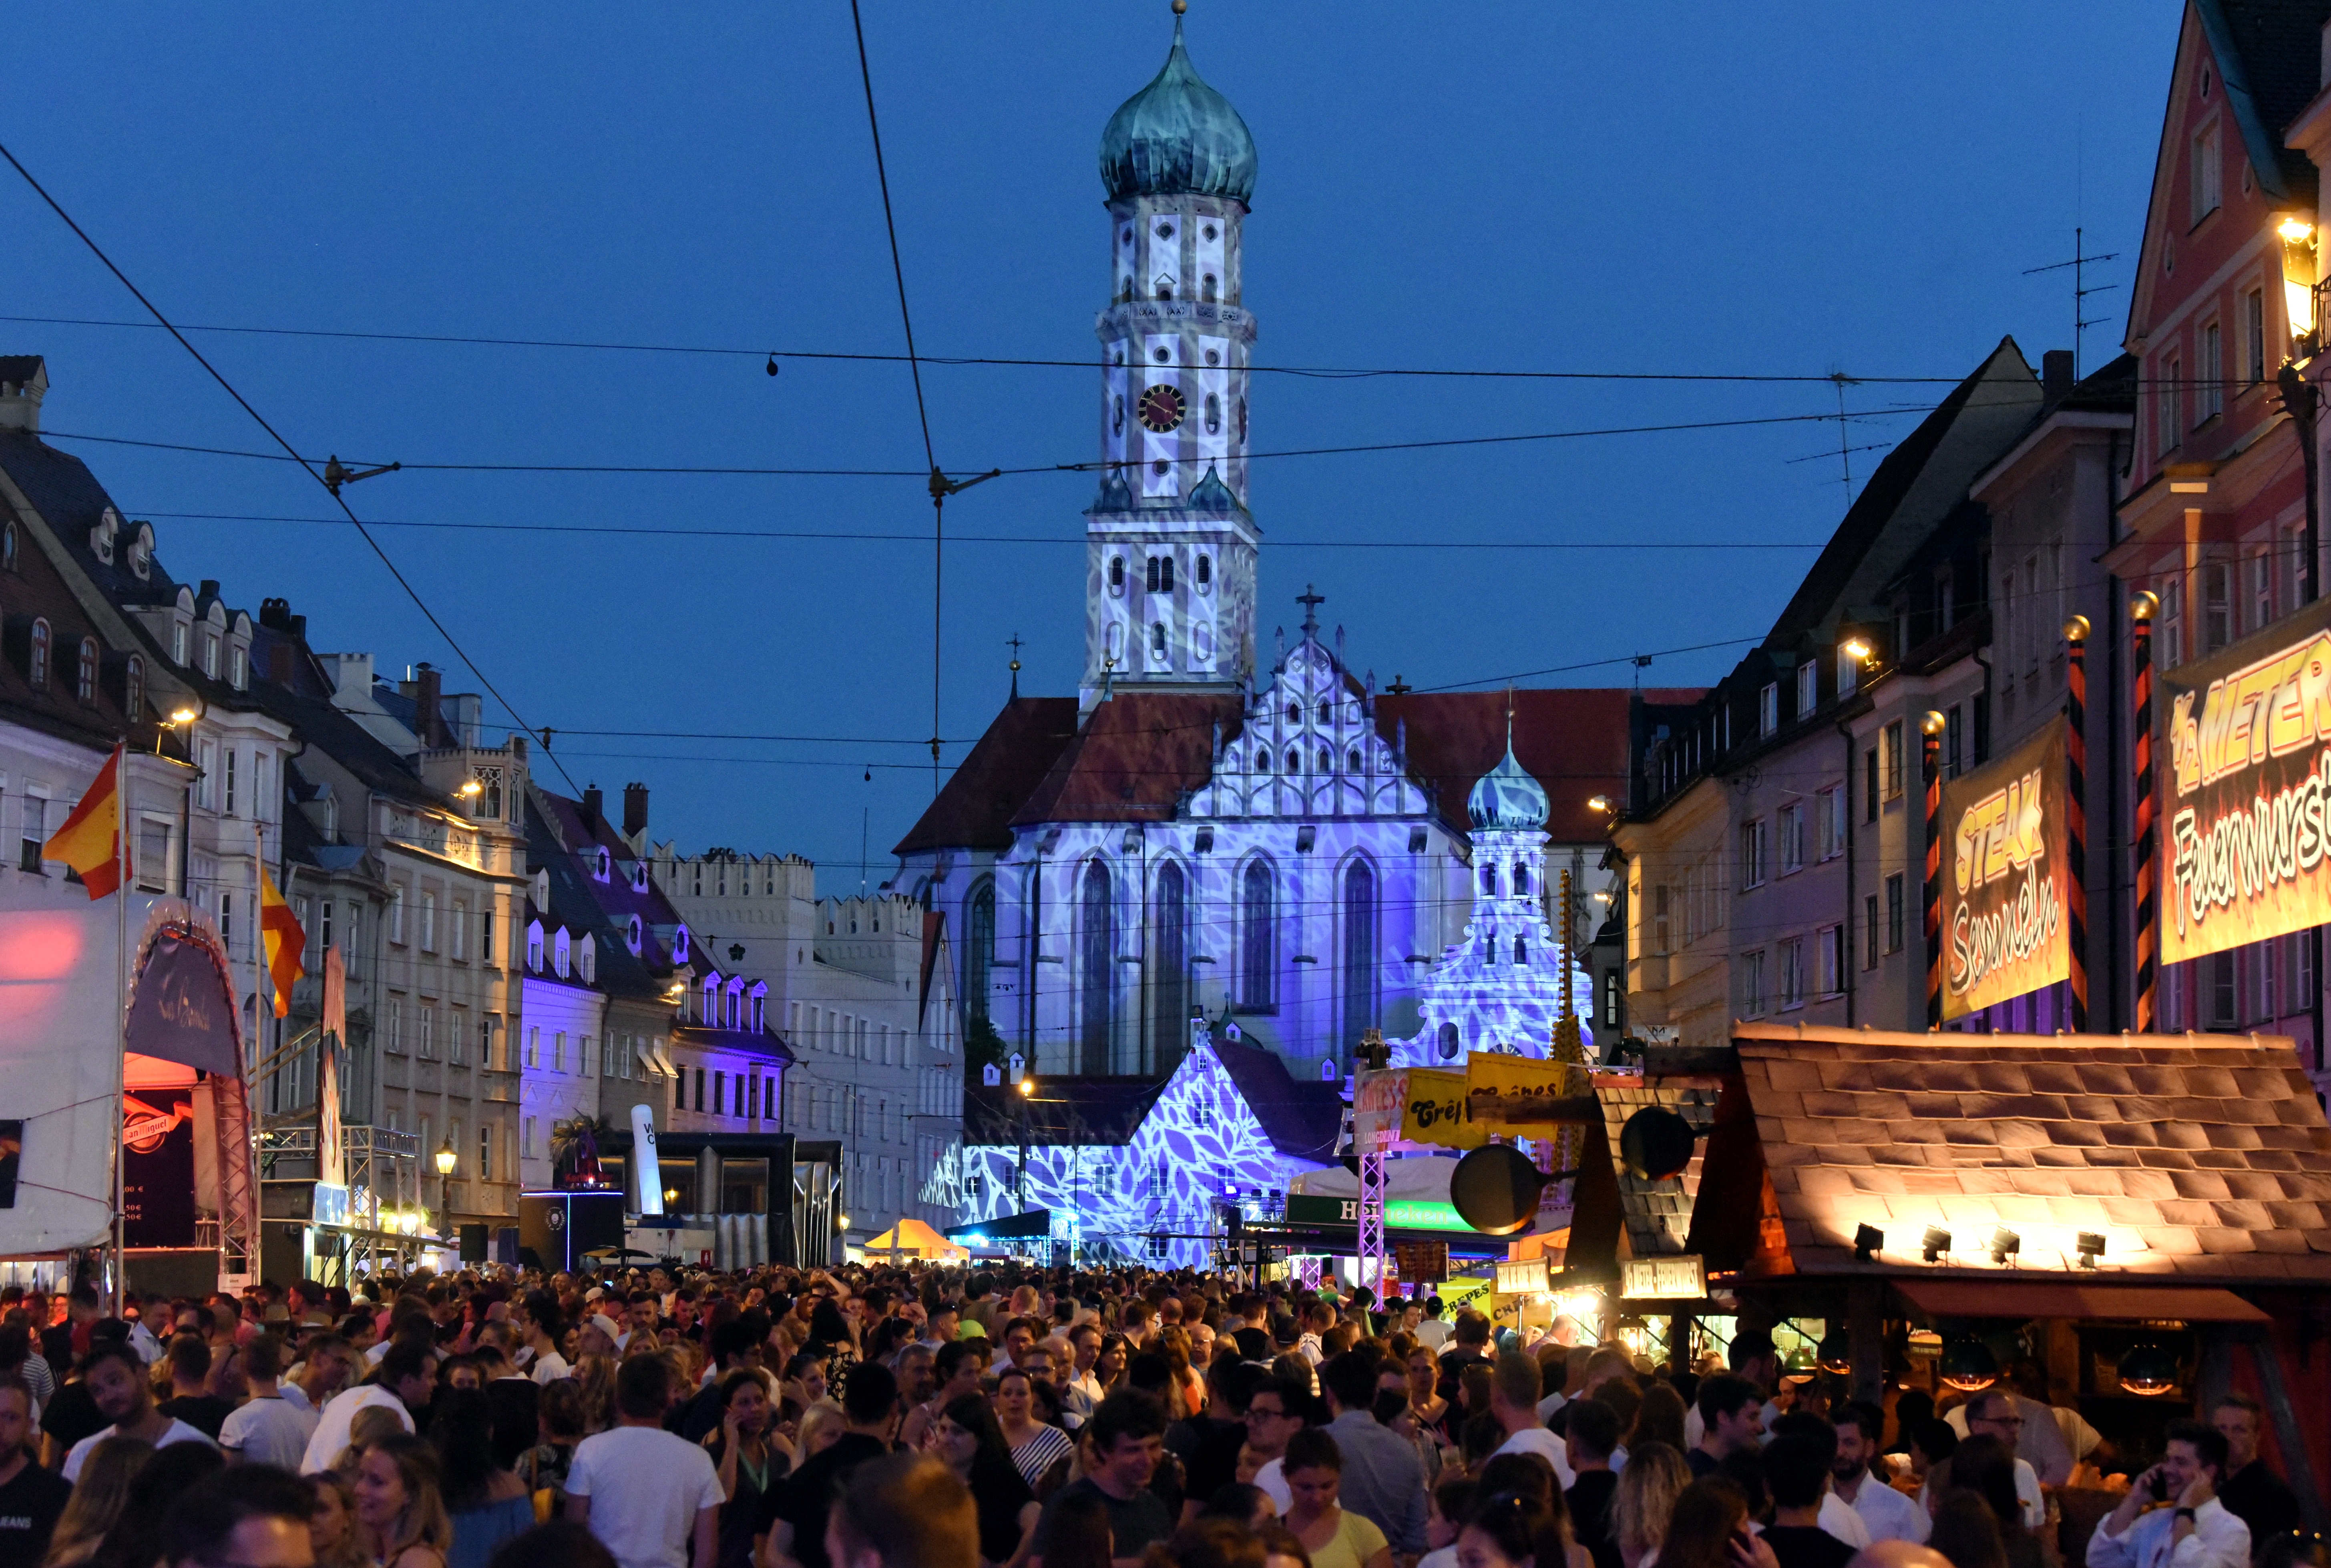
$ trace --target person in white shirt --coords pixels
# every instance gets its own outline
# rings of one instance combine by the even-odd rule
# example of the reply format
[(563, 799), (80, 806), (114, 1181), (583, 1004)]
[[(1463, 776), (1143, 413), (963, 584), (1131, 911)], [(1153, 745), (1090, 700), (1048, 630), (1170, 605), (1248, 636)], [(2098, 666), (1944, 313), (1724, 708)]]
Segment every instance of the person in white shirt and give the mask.
[[(1995, 1418), (1987, 1425), (1972, 1423), (1978, 1401), (1973, 1398), (1944, 1413), (1942, 1419), (1963, 1439), (1975, 1431), (1987, 1430), (2009, 1443), (2018, 1458), (2031, 1465), (2041, 1485), (2059, 1487), (2068, 1482), (2076, 1457), (2051, 1407), (1996, 1385), (1978, 1397), (1990, 1402)], [(2016, 1423), (2011, 1427), (1995, 1412), (2003, 1401)]]
[[(2135, 1478), (2117, 1507), (2097, 1525), (2086, 1554), (2089, 1568), (2248, 1568), (2251, 1548), (2249, 1525), (2225, 1507), (2215, 1493), (2228, 1453), (2223, 1435), (2196, 1421), (2180, 1420), (2167, 1426), (2164, 1459)], [(2154, 1506), (2173, 1499), (2173, 1506)]]
[(1323, 1335), (1335, 1323), (1335, 1309), (1323, 1302), (1315, 1300), (1305, 1308), (1302, 1317), (1302, 1330), (1296, 1346), (1296, 1351), (1316, 1368), (1324, 1359)]
[(1072, 1359), (1071, 1374), (1062, 1383), (1063, 1420), (1071, 1431), (1081, 1426), (1099, 1403), (1106, 1392), (1094, 1371), (1104, 1335), (1097, 1322), (1082, 1321), (1071, 1327), (1068, 1335)]
[(1897, 1540), (1923, 1544), (1930, 1535), (1931, 1522), (1917, 1503), (1872, 1474), (1869, 1465), (1880, 1449), (1884, 1417), (1875, 1407), (1856, 1402), (1837, 1411), (1837, 1452), (1832, 1467), (1833, 1495), (1852, 1509), (1867, 1527), (1871, 1542)]
[(188, 1441), (216, 1447), (210, 1438), (195, 1427), (165, 1415), (154, 1407), (145, 1365), (126, 1341), (104, 1341), (94, 1346), (87, 1358), (83, 1378), (94, 1404), (113, 1424), (75, 1443), (66, 1456), (61, 1473), (67, 1481), (76, 1481), (90, 1452), (103, 1440), (116, 1436), (136, 1438), (158, 1448)]
[(1426, 1298), (1423, 1319), (1417, 1324), (1414, 1331), (1419, 1343), (1437, 1354), (1451, 1335), (1452, 1326), (1441, 1316), (1444, 1307), (1441, 1298), (1436, 1295)]
[(224, 1418), (218, 1440), (232, 1462), (262, 1463), (297, 1472), (319, 1420), (318, 1412), (301, 1403), (295, 1406), (279, 1391), (278, 1381), (284, 1347), (279, 1335), (262, 1333), (243, 1349), (243, 1365), (250, 1398)]
[(384, 1359), (373, 1380), (343, 1392), (323, 1407), (299, 1466), (301, 1474), (316, 1474), (332, 1468), (348, 1445), (351, 1428), (358, 1412), (370, 1406), (393, 1410), (405, 1431), (415, 1430), (410, 1408), (427, 1403), (433, 1392), (433, 1369), (429, 1356), (414, 1345), (396, 1345)]
[(290, 1379), (279, 1383), (279, 1392), (286, 1402), (310, 1414), (319, 1413), (326, 1403), (346, 1386), (354, 1368), (356, 1354), (346, 1340), (336, 1334), (325, 1333), (311, 1335), (305, 1343), (300, 1364), (292, 1370)]
[(532, 1353), (525, 1365), (529, 1376), (538, 1384), (545, 1384), (570, 1375), (571, 1368), (557, 1349), (563, 1322), (557, 1298), (545, 1290), (528, 1291), (515, 1315), (515, 1321), (524, 1336), (525, 1347)]
[(2051, 1440), (2058, 1434), (2045, 1406), (2031, 1406), (2037, 1413), (2029, 1423), (2022, 1410), (2031, 1402), (2020, 1400), (1996, 1384), (1972, 1396), (1963, 1407), (1969, 1434), (1996, 1437), (2014, 1460), (2016, 1490), (2026, 1530), (2040, 1531), (2045, 1525), (2046, 1505), (2036, 1467), (2019, 1454), (2021, 1434), (2029, 1430), (2044, 1430)]
[(1537, 1415), (1542, 1379), (1537, 1359), (1520, 1352), (1508, 1352), (1497, 1357), (1492, 1376), (1490, 1412), (1508, 1435), (1495, 1453), (1531, 1453), (1545, 1459), (1553, 1469), (1559, 1487), (1566, 1493), (1575, 1481), (1563, 1440), (1546, 1428)]
[(707, 1450), (662, 1430), (661, 1423), (671, 1400), (671, 1368), (659, 1356), (639, 1356), (623, 1363), (616, 1382), (617, 1427), (585, 1439), (576, 1448), (566, 1481), (566, 1517), (587, 1526), (623, 1568), (712, 1568), (717, 1557), (718, 1514), (726, 1496)]

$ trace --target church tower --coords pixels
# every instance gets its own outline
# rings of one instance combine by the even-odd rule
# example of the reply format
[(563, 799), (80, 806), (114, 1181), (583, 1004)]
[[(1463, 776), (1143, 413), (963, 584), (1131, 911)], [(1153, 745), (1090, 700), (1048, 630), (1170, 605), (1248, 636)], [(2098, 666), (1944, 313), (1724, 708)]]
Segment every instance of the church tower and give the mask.
[(1252, 192), (1257, 159), (1250, 131), (1233, 107), (1199, 78), (1187, 55), (1178, 15), (1172, 47), (1158, 76), (1115, 111), (1105, 130), (1099, 158), (1110, 228), (1109, 303), (1096, 321), (1102, 351), (1102, 483), (1088, 518), (1087, 662), (1080, 697), (1087, 711), (1107, 689), (1200, 690), (1234, 688), (1254, 670), (1253, 619), (1259, 531), (1247, 508), (1248, 366), (1256, 322), (1242, 304), (1242, 226)]

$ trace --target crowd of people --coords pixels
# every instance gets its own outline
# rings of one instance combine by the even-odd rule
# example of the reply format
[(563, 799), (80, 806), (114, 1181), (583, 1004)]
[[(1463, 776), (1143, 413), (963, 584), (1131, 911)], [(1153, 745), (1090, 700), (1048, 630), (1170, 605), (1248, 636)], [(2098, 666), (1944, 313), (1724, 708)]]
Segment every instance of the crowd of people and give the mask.
[[(1720, 1360), (1655, 1366), (1619, 1347), (1522, 1336), (1467, 1308), (1281, 1283), (1251, 1288), (1208, 1275), (907, 1266), (719, 1274), (657, 1269), (600, 1278), (487, 1270), (328, 1288), (306, 1282), (195, 1301), (150, 1296), (108, 1317), (94, 1293), (0, 1292), (0, 1568), (2322, 1568), (2331, 1567), (2291, 1491), (2259, 1457), (2260, 1408), (2237, 1393), (2199, 1420), (2171, 1422), (2160, 1455), (2118, 1456), (2087, 1422), (2009, 1380), (1960, 1399), (1898, 1387), (1879, 1404), (1837, 1401), (1824, 1379), (1784, 1376), (1769, 1335), (1744, 1328)], [(2066, 1539), (2058, 1493), (2119, 1462), (2123, 1496), (2082, 1539)]]

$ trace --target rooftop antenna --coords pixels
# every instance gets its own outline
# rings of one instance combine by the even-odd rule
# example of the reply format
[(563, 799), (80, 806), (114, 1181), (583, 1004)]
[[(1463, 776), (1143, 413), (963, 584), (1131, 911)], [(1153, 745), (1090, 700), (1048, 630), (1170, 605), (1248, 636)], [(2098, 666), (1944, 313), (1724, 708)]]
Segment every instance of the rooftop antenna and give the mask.
[(2022, 271), (2025, 276), (2069, 269), (2074, 273), (2073, 310), (2075, 329), (2072, 343), (2074, 380), (2079, 378), (2082, 337), (2087, 328), (2107, 323), (2107, 318), (2088, 318), (2085, 315), (2085, 299), (2091, 295), (2113, 290), (2120, 286), (2115, 282), (2090, 286), (2085, 282), (2085, 269), (2088, 265), (2117, 259), (2120, 252), (2089, 253), (2084, 251), (2084, 229), (2076, 225), (2073, 259)]
[(1851, 507), (1852, 495), (1852, 480), (1850, 462), (1849, 422), (1846, 407), (1846, 386), (1859, 384), (1841, 370), (1831, 374), (1837, 393), (1840, 427), (1840, 454), (1841, 468), (1841, 481), (1846, 491), (1847, 504)]

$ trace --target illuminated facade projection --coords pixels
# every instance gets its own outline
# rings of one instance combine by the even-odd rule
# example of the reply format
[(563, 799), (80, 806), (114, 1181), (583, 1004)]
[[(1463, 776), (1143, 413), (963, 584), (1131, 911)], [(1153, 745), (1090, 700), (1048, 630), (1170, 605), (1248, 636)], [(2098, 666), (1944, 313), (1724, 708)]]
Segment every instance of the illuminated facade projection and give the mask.
[(966, 1224), (1041, 1211), (1051, 1213), (1052, 1240), (1072, 1245), (1083, 1259), (1133, 1259), (1165, 1267), (1206, 1266), (1226, 1201), (1251, 1214), (1285, 1192), (1293, 1176), (1325, 1168), (1333, 1159), (1345, 1108), (1338, 1083), (1297, 1081), (1274, 1054), (1226, 1038), (1218, 1041), (1203, 1020), (1193, 1024), (1191, 1049), (1166, 1079), (1067, 1077), (973, 1086), (966, 1095), (964, 1212)]

